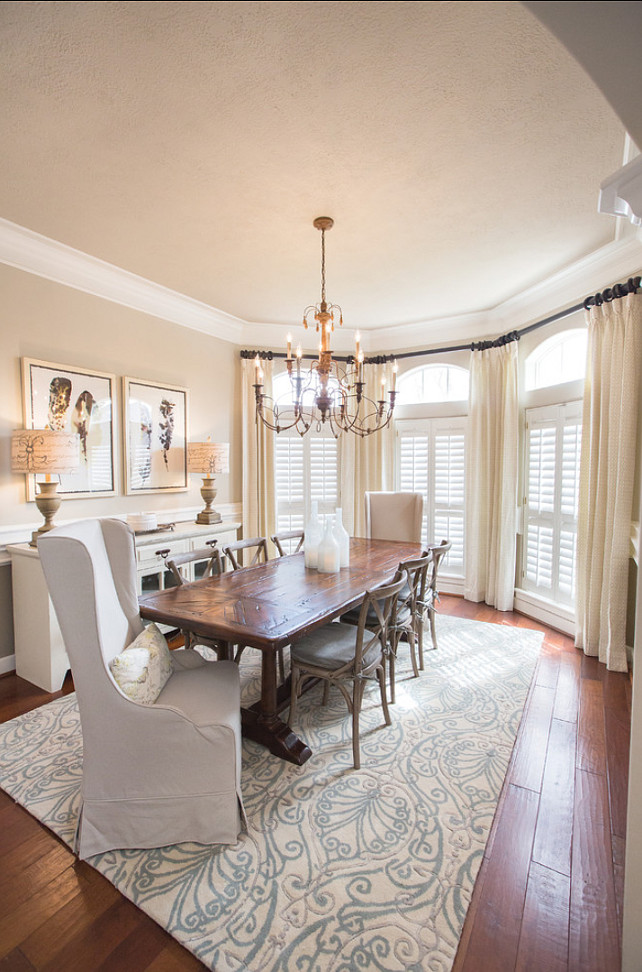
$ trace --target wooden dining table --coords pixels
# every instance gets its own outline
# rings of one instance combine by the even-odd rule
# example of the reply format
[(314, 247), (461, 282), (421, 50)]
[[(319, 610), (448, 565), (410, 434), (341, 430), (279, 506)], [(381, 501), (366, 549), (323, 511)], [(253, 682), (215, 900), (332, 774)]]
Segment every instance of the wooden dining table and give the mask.
[(382, 540), (350, 539), (350, 566), (330, 575), (305, 567), (303, 552), (140, 597), (140, 613), (143, 618), (170, 625), (221, 642), (220, 657), (231, 657), (233, 645), (253, 646), (262, 652), (260, 701), (242, 711), (243, 735), (264, 745), (275, 755), (301, 766), (311, 755), (310, 749), (279, 716), (289, 702), (289, 678), (279, 685), (277, 681), (277, 652), (303, 635), (334, 619), (361, 601), (366, 592), (391, 581), (400, 562), (420, 556), (423, 547), (417, 543)]

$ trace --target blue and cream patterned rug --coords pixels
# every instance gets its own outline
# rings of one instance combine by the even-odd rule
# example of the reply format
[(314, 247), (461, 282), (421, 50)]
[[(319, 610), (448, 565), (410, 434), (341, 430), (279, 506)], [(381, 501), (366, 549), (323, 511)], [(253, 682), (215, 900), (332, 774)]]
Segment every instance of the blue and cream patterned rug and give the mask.
[[(359, 969), (381, 972), (443, 972), (451, 968), (543, 637), (540, 632), (446, 617), (438, 618), (439, 651), (426, 653), (426, 670), (413, 680), (407, 655), (399, 660), (397, 696), (391, 727), (384, 727), (376, 685), (366, 692), (362, 722), (362, 770), (352, 770), (350, 722), (343, 699), (335, 688), (326, 707), (320, 707), (320, 686), (303, 696), (295, 727), (315, 754), (301, 769), (277, 759), (252, 742), (245, 742), (242, 785), (250, 830), (234, 846), (213, 848), (187, 843), (154, 850), (109, 852), (90, 862), (124, 894), (216, 972), (348, 972)], [(70, 845), (76, 828), (82, 770), (82, 740), (75, 698), (72, 694), (0, 726), (0, 786)], [(258, 652), (246, 651), (242, 670), (246, 703), (258, 694)]]

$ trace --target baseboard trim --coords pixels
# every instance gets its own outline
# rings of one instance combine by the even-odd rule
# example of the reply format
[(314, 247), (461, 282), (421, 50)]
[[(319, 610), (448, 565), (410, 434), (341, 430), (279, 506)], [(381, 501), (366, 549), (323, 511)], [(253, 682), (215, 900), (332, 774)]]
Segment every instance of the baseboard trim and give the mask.
[(8, 656), (0, 657), (0, 676), (11, 673), (15, 673), (16, 665), (15, 654), (13, 654)]

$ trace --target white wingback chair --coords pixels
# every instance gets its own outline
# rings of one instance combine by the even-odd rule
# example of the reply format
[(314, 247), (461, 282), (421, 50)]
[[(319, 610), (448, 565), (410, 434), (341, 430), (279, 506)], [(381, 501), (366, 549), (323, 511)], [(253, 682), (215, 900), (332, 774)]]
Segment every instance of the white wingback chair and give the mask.
[(76, 844), (81, 859), (115, 848), (148, 848), (189, 841), (207, 844), (234, 843), (242, 827), (240, 694), (238, 668), (232, 661), (207, 662), (194, 650), (172, 651), (173, 673), (152, 706), (132, 701), (119, 690), (108, 667), (111, 660), (128, 646), (143, 628), (137, 603), (134, 537), (127, 525), (115, 519), (85, 521), (52, 530), (40, 539), (38, 545), (42, 566), (71, 663), (80, 714), (84, 746), (81, 814)]
[(423, 512), (423, 497), (421, 493), (403, 492), (382, 492), (365, 492), (366, 536), (371, 539), (394, 540), (419, 543), (421, 539)]

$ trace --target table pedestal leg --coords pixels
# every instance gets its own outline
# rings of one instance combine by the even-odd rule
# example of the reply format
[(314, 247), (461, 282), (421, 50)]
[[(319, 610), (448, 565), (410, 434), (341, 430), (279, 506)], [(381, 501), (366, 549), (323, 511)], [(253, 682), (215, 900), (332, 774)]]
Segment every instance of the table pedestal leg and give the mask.
[(274, 755), (299, 765), (305, 763), (312, 754), (308, 746), (278, 716), (278, 695), (283, 693), (277, 693), (276, 664), (276, 653), (271, 651), (262, 651), (262, 695), (260, 701), (248, 709), (242, 709), (242, 731), (244, 736), (266, 746)]

